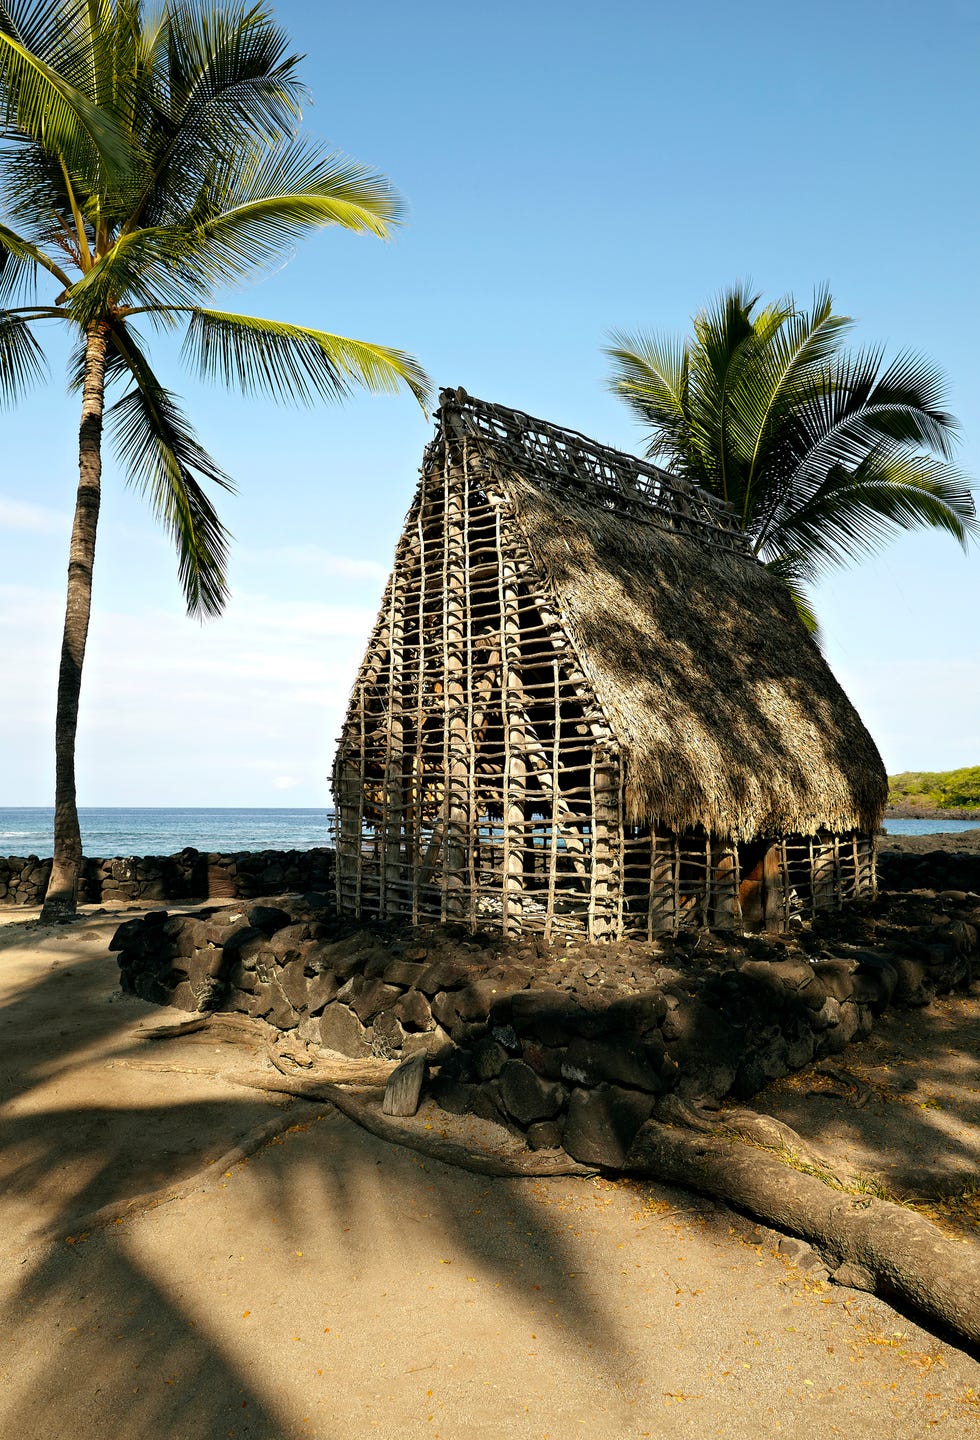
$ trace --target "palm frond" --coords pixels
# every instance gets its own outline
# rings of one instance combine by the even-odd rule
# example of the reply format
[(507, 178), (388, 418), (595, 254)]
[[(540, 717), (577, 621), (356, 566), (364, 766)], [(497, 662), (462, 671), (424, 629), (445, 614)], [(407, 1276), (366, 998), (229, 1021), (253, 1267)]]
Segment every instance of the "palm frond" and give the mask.
[(424, 409), (431, 391), (428, 378), (415, 359), (402, 351), (281, 322), (197, 308), (192, 313), (183, 352), (205, 378), (236, 386), (247, 395), (265, 393), (280, 401), (309, 404), (319, 400), (335, 400), (348, 396), (356, 385), (377, 392), (395, 393), (404, 384)]
[(115, 456), (133, 484), (148, 497), (153, 513), (166, 525), (177, 550), (179, 576), (190, 614), (203, 618), (221, 614), (229, 595), (226, 575), (229, 537), (201, 483), (202, 479), (233, 491), (233, 483), (199, 443), (174, 396), (160, 384), (146, 359), (131, 328), (117, 327), (113, 335), (115, 350), (128, 367), (135, 383), (130, 391), (108, 409), (106, 419), (113, 433)]
[(804, 627), (818, 644), (820, 637), (819, 623), (810, 597), (807, 593), (804, 581), (806, 568), (798, 554), (783, 554), (765, 562), (765, 568), (779, 579), (788, 592), (797, 614)]
[(308, 92), (294, 72), (302, 56), (288, 54), (288, 39), (264, 5), (235, 5), (205, 10), (186, 3), (172, 3), (169, 10), (169, 91), (171, 120), (188, 136), (192, 134), (200, 141), (220, 139), (221, 133), (236, 125), (271, 143), (292, 135), (301, 116), (301, 101)]
[(980, 536), (970, 481), (959, 470), (929, 455), (908, 454), (901, 445), (884, 443), (852, 470), (836, 465), (808, 500), (791, 508), (782, 518), (776, 532), (779, 544), (790, 544), (805, 557), (808, 578), (879, 550), (897, 530), (922, 526), (944, 530), (964, 545)]
[[(0, 8), (0, 126), (22, 133), (47, 149), (62, 155), (74, 170), (99, 168), (118, 181), (132, 172), (136, 158), (132, 143), (108, 111), (97, 105), (23, 42), (17, 20), (18, 8), (8, 2)], [(25, 11), (32, 23), (40, 6)], [(62, 23), (71, 19), (66, 7), (66, 15), (55, 17)], [(25, 28), (34, 32), (33, 24)]]
[(307, 92), (294, 73), (301, 57), (287, 54), (287, 39), (262, 6), (237, 6), (205, 11), (189, 4), (171, 4), (167, 31), (166, 84), (160, 91), (144, 143), (151, 158), (149, 177), (128, 224), (178, 223), (221, 168), (228, 173), (294, 134), (301, 114), (300, 101)]
[(82, 328), (105, 315), (110, 309), (124, 305), (165, 312), (169, 307), (191, 306), (211, 289), (212, 281), (206, 270), (195, 265), (196, 247), (187, 234), (165, 227), (145, 228), (121, 237), (70, 289), (66, 297), (66, 309)]
[(53, 274), (64, 284), (68, 283), (68, 277), (39, 249), (7, 226), (0, 224), (0, 306), (18, 297), (30, 298), (35, 294), (39, 269), (43, 269)]
[(0, 404), (10, 406), (33, 386), (45, 378), (46, 368), (42, 349), (31, 331), (29, 320), (8, 310), (0, 310)]

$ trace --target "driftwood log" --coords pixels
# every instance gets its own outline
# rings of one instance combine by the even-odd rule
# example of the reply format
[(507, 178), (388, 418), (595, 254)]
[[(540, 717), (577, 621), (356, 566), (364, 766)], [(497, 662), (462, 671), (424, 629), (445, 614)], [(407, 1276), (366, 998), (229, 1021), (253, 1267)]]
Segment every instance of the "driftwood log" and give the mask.
[(899, 1298), (924, 1315), (976, 1344), (980, 1344), (980, 1250), (975, 1244), (948, 1239), (930, 1220), (910, 1209), (866, 1194), (844, 1193), (815, 1176), (793, 1168), (787, 1151), (766, 1150), (737, 1137), (649, 1121), (640, 1129), (627, 1158), (626, 1171), (691, 1188), (731, 1204), (780, 1229), (813, 1242), (842, 1266), (860, 1266), (867, 1274), (875, 1293)]

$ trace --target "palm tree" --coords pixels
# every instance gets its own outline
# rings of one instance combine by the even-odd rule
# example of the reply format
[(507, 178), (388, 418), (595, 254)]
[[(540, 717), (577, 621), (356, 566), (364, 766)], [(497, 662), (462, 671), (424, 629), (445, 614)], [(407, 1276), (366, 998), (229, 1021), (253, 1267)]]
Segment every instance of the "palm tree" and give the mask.
[[(202, 447), (174, 395), (157, 378), (136, 322), (164, 332), (186, 324), (183, 356), (203, 376), (287, 401), (343, 398), (355, 384), (386, 392), (405, 385), (424, 406), (429, 384), (417, 362), (401, 351), (299, 326), (204, 307), (215, 292), (278, 266), (296, 238), (330, 225), (386, 239), (400, 219), (400, 204), (384, 177), (299, 137), (303, 88), (285, 37), (262, 5), (201, 5), (195, 0), (167, 0), (151, 14), (136, 0), (0, 0), (0, 399), (10, 403), (44, 374), (37, 328), (49, 320), (66, 325), (75, 342), (68, 382), (81, 396), (78, 493), (70, 547), (67, 602), (57, 701), (54, 860), (43, 916), (59, 920), (74, 915), (81, 850), (75, 795), (74, 752), (100, 498), (103, 416), (113, 434), (117, 460), (173, 537), (189, 613), (202, 618), (219, 615), (226, 600), (227, 535), (205, 487), (233, 488), (230, 479)], [(104, 414), (106, 393), (116, 386), (123, 391)], [(41, 281), (55, 292), (42, 302)]]
[(791, 297), (759, 309), (759, 297), (738, 283), (694, 318), (691, 339), (615, 333), (606, 352), (614, 362), (610, 386), (650, 429), (648, 455), (665, 463), (669, 470), (694, 481), (733, 507), (756, 555), (785, 581), (809, 630), (818, 628), (805, 588), (828, 570), (880, 548), (894, 530), (923, 525), (945, 529), (963, 544), (978, 532), (970, 483), (950, 462), (957, 423), (943, 408), (943, 378), (930, 363), (910, 353), (901, 354), (886, 367), (880, 348), (846, 354), (842, 344), (853, 322), (835, 313), (828, 290), (817, 291), (810, 311), (799, 310)]

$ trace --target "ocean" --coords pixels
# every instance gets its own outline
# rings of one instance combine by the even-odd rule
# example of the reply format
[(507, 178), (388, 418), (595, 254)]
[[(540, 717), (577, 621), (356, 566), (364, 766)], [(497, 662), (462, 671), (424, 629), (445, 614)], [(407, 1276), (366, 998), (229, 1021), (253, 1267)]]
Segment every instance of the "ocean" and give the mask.
[[(328, 844), (331, 810), (310, 808), (246, 808), (82, 807), (79, 812), (85, 854), (97, 857), (173, 854), (187, 846), (203, 851), (224, 852), (288, 849), (305, 850)], [(50, 855), (53, 814), (51, 807), (0, 808), (0, 855)], [(896, 819), (887, 821), (884, 829), (891, 834), (938, 834), (980, 828), (979, 821)]]
[[(332, 811), (310, 808), (250, 808), (80, 807), (79, 816), (85, 855), (99, 857), (173, 854), (188, 846), (202, 851), (220, 853), (265, 850), (306, 850), (328, 844), (328, 822)], [(53, 808), (49, 807), (0, 808), (0, 855), (52, 855)]]

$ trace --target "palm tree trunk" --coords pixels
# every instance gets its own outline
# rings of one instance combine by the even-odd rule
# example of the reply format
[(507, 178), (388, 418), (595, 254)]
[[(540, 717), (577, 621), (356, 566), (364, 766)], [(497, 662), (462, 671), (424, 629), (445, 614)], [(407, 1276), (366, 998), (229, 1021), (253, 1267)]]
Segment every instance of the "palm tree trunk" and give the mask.
[(82, 863), (82, 849), (76, 802), (75, 748), (82, 670), (90, 619), (92, 577), (100, 502), (102, 437), (105, 371), (109, 332), (107, 325), (95, 324), (88, 331), (79, 442), (79, 481), (69, 555), (67, 599), (59, 675), (56, 717), (56, 776), (53, 866), (40, 919), (65, 923), (76, 915), (78, 882)]

